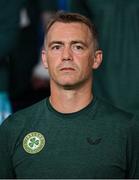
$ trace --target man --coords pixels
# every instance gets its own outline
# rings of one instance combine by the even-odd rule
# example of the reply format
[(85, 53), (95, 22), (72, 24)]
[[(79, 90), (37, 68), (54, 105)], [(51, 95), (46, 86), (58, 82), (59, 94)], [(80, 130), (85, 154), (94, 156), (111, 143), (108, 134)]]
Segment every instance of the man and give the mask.
[(0, 151), (0, 178), (25, 178), (68, 179), (77, 178), (81, 179), (106, 178), (139, 178), (139, 128), (138, 119), (131, 114), (122, 111), (94, 97), (91, 89), (92, 85), (92, 69), (98, 68), (102, 60), (102, 51), (98, 49), (97, 34), (94, 25), (86, 18), (78, 14), (66, 13), (57, 13), (55, 17), (51, 20), (46, 29), (45, 43), (45, 47), (42, 53), (42, 58), (45, 68), (48, 68), (50, 76), (50, 83), (51, 93), (50, 97), (36, 104), (9, 117), (0, 127), (0, 142), (1, 146)]

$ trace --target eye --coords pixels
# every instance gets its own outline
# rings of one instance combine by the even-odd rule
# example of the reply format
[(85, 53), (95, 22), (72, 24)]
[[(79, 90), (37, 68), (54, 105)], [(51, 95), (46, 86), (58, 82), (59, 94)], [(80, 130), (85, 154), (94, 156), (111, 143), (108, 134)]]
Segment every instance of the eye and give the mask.
[(59, 50), (61, 46), (59, 45), (54, 45), (50, 48), (53, 50)]
[(84, 48), (83, 47), (79, 45), (77, 45), (76, 44), (75, 49), (79, 50)]
[(73, 44), (72, 46), (72, 50), (76, 52), (82, 52), (84, 50), (84, 46), (79, 44)]

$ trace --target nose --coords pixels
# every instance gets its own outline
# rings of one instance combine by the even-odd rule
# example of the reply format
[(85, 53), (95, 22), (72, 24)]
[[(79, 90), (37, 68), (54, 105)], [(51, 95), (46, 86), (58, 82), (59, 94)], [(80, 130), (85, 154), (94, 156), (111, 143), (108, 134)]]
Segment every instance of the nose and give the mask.
[(72, 60), (72, 53), (70, 47), (64, 47), (62, 54), (62, 59), (63, 61), (67, 61)]

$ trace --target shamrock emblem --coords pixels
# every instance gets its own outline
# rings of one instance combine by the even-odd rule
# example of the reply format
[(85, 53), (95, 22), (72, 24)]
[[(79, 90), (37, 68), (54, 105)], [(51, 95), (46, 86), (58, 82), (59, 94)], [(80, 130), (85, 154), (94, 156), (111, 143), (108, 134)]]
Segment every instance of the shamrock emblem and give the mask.
[(31, 138), (30, 141), (29, 146), (32, 148), (35, 146), (39, 145), (39, 140), (35, 137)]
[(41, 133), (37, 132), (32, 132), (28, 134), (24, 137), (23, 142), (23, 146), (24, 150), (28, 153), (33, 154), (40, 152), (43, 148), (45, 144), (45, 139), (43, 135)]

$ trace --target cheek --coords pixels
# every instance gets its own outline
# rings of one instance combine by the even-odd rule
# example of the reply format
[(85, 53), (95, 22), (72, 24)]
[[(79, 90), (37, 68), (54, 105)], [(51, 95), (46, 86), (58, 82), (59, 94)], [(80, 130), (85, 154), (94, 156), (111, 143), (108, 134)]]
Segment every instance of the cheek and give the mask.
[(48, 69), (50, 73), (54, 71), (55, 71), (55, 63), (51, 62), (48, 61)]
[(51, 66), (55, 66), (59, 64), (61, 60), (61, 56), (56, 54), (57, 53), (49, 53), (48, 51), (47, 60), (49, 65)]
[(61, 58), (62, 51), (61, 53), (61, 51), (58, 51), (54, 52), (48, 51), (48, 57), (50, 60), (53, 59), (57, 59)]
[(92, 70), (93, 62), (92, 56), (88, 55), (79, 55), (74, 58), (77, 60), (76, 63), (78, 66), (79, 67), (84, 71), (88, 70)]
[(48, 59), (48, 69), (50, 76), (54, 76), (52, 77), (57, 76), (57, 68), (58, 64), (56, 60), (55, 62), (55, 59)]
[(47, 57), (47, 61), (49, 68), (53, 67), (53, 65), (54, 67), (58, 59), (56, 55), (53, 54), (48, 52)]

